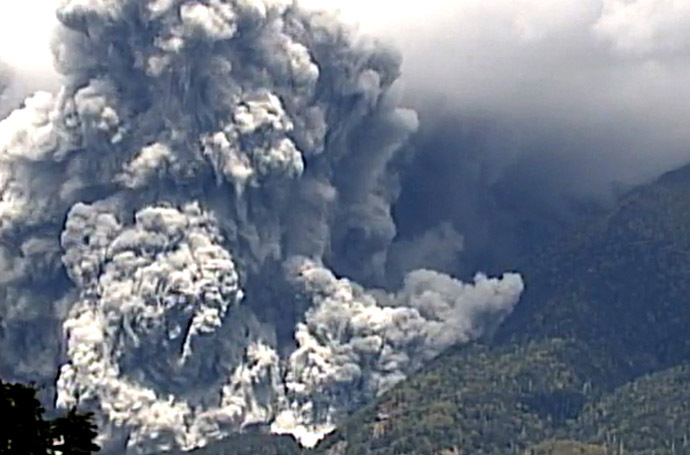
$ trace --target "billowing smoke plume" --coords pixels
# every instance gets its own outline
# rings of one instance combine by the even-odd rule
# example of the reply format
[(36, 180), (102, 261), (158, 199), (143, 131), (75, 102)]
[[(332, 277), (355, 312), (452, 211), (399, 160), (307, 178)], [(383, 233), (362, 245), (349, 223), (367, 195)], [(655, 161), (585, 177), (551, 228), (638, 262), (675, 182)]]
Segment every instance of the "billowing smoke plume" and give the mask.
[(41, 69), (32, 69), (20, 68), (7, 64), (0, 59), (0, 119), (4, 119), (15, 109), (21, 106), (26, 97), (38, 91), (46, 91), (57, 90), (59, 84), (52, 70), (48, 71)]
[[(399, 108), (394, 83), (399, 75), (399, 55), (336, 24), (330, 16), (304, 12), (286, 0), (64, 0), (56, 13), (62, 24), (53, 52), (64, 83), (58, 94), (37, 93), (0, 123), (0, 268), (1, 370), (5, 375), (56, 384), (57, 406), (81, 405), (96, 410), (105, 446), (140, 454), (172, 447), (191, 448), (248, 426), (263, 425), (276, 432), (293, 433), (308, 445), (333, 428), (345, 413), (392, 386), (448, 347), (490, 333), (511, 310), (522, 292), (522, 280), (512, 273), (498, 279), (478, 275), (468, 284), (431, 270), (410, 270), (415, 258), (437, 256), (437, 266), (444, 269), (462, 247), (462, 237), (446, 224), (392, 252), (397, 226), (390, 210), (399, 192), (396, 172), (405, 143), (417, 127), (416, 113)], [(389, 286), (390, 266), (404, 276), (398, 291)], [(439, 240), (448, 245), (440, 255), (433, 252)]]
[(9, 105), (9, 103), (7, 91), (11, 81), (11, 71), (9, 67), (4, 62), (0, 61), (0, 118), (4, 118), (12, 109)]
[(673, 0), (561, 0), (554, 2), (539, 0), (436, 0), (428, 2), (397, 2), (390, 0), (310, 0), (314, 3), (337, 3), (352, 17), (361, 16), (369, 27), (395, 40), (404, 54), (403, 75), (409, 104), (419, 112), (421, 127), (413, 142), (418, 152), (404, 172), (401, 195), (394, 207), (400, 240), (420, 238), (442, 222), (449, 222), (464, 237), (464, 249), (449, 269), (468, 277), (478, 270), (513, 268), (518, 256), (587, 216), (589, 212), (612, 204), (621, 192), (690, 162), (690, 131), (683, 120), (690, 116), (690, 91), (685, 89), (690, 73), (690, 2)]

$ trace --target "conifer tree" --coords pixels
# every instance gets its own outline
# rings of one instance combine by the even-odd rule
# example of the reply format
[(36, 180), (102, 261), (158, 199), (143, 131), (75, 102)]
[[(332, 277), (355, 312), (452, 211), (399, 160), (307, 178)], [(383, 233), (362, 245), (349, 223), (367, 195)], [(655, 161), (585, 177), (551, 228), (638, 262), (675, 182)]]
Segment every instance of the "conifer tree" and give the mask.
[(84, 455), (98, 452), (100, 448), (94, 443), (98, 430), (93, 422), (93, 413), (81, 413), (75, 408), (70, 409), (66, 414), (51, 420), (44, 420), (44, 409), (37, 398), (37, 391), (36, 387), (19, 384), (7, 383), (0, 380), (0, 415), (3, 419), (3, 425), (0, 425), (0, 455), (51, 455), (59, 452), (63, 455)]

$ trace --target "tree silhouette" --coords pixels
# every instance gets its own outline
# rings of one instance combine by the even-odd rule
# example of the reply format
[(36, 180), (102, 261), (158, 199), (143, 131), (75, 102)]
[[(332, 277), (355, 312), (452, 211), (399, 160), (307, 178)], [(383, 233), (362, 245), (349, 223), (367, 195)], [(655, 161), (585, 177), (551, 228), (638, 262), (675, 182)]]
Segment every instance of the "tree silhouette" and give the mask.
[(3, 425), (0, 425), (0, 455), (49, 455), (59, 453), (63, 455), (82, 455), (96, 453), (101, 449), (93, 442), (98, 432), (91, 413), (82, 413), (73, 408), (64, 415), (51, 420), (43, 420), (44, 410), (36, 396), (38, 392), (34, 387), (20, 384), (6, 383), (0, 380), (0, 414), (3, 418)]
[(44, 411), (36, 397), (36, 389), (19, 384), (11, 384), (0, 382), (0, 413), (3, 417), (4, 424), (0, 426), (0, 454), (13, 454), (42, 455), (46, 453), (49, 442), (49, 427), (42, 417)]
[(54, 442), (52, 446), (54, 450), (58, 450), (64, 455), (83, 455), (98, 452), (100, 448), (93, 441), (97, 435), (97, 427), (92, 421), (93, 413), (79, 413), (75, 408), (71, 408), (65, 416), (59, 417), (50, 422), (50, 430), (51, 438)]

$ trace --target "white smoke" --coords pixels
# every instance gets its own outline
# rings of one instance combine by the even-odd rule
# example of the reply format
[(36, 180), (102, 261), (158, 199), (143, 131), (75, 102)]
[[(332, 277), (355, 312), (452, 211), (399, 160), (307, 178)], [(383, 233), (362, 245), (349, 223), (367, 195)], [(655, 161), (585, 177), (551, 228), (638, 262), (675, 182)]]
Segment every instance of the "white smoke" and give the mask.
[(294, 424), (314, 421), (334, 424), (333, 417), (354, 404), (366, 403), (401, 380), (452, 345), (469, 341), (489, 331), (509, 314), (524, 286), (519, 275), (510, 274), (499, 280), (477, 275), (474, 284), (464, 284), (446, 275), (426, 270), (418, 270), (407, 275), (402, 289), (393, 295), (368, 291), (346, 279), (337, 279), (331, 271), (321, 265), (305, 259), (294, 258), (289, 265), (291, 279), (301, 295), (311, 302), (304, 319), (296, 328), (297, 349), (289, 358), (286, 381), (290, 409), (280, 414), (273, 428), (278, 431), (292, 431)]
[[(417, 126), (416, 113), (399, 108), (395, 86), (401, 60), (396, 53), (337, 24), (331, 16), (304, 11), (285, 0), (63, 0), (57, 14), (62, 25), (53, 52), (64, 83), (58, 94), (37, 93), (0, 123), (0, 237), (2, 370), (16, 377), (49, 380), (57, 374), (57, 404), (64, 407), (78, 403), (98, 411), (102, 444), (136, 454), (175, 447), (190, 449), (251, 425), (264, 425), (276, 432), (296, 434), (305, 444), (313, 444), (353, 408), (377, 396), (450, 346), (488, 334), (511, 311), (523, 289), (518, 274), (492, 280), (479, 274), (471, 285), (431, 270), (410, 271), (397, 293), (385, 290), (389, 249), (397, 229), (390, 210), (399, 190), (393, 164)], [(438, 229), (454, 252), (462, 239), (450, 228)], [(19, 341), (42, 332), (31, 345)]]

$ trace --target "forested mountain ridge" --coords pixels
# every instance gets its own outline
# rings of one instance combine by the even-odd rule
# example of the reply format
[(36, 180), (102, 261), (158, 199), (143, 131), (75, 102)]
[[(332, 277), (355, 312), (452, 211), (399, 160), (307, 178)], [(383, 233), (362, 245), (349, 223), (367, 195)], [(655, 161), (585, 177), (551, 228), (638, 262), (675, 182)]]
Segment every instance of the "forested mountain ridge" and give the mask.
[(318, 452), (332, 455), (387, 454), (497, 454), (549, 453), (569, 455), (583, 453), (669, 454), (690, 453), (690, 376), (685, 362), (690, 356), (690, 299), (690, 168), (686, 167), (662, 176), (658, 181), (630, 192), (610, 213), (596, 219), (541, 250), (526, 260), (520, 270), (526, 281), (526, 291), (518, 307), (487, 345), (476, 345), (447, 352), (413, 378), (400, 384), (372, 405), (361, 410), (318, 448)]
[(616, 357), (632, 376), (673, 365), (688, 358), (690, 351), (690, 339), (687, 335), (687, 328), (690, 323), (690, 302), (686, 297), (690, 289), (690, 166), (663, 175), (657, 182), (632, 191), (609, 213), (570, 233), (529, 258), (520, 270), (526, 280), (526, 290), (514, 313), (499, 330), (495, 339), (500, 343), (549, 337), (573, 337), (597, 349), (603, 349)]
[[(628, 194), (611, 212), (588, 223), (528, 258), (520, 269), (526, 279), (526, 293), (512, 316), (501, 326), (492, 341), (450, 349), (418, 373), (357, 412), (312, 452), (321, 455), (506, 455), (661, 455), (690, 454), (690, 365), (690, 337), (686, 331), (690, 324), (690, 259), (690, 167), (684, 167)], [(293, 455), (299, 450), (291, 439), (264, 435), (231, 438), (196, 452), (200, 455), (234, 455), (249, 437), (258, 454)]]

